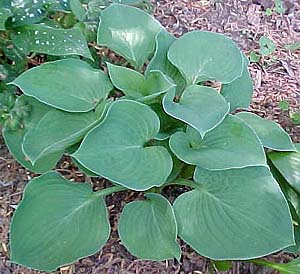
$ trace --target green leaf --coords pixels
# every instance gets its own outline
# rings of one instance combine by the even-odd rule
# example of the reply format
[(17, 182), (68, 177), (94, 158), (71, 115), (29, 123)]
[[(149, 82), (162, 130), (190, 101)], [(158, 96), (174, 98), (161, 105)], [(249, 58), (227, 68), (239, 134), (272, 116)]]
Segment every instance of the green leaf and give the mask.
[(275, 0), (274, 3), (275, 1), (275, 6), (274, 10), (279, 14), (281, 14), (285, 12), (284, 4), (282, 0)]
[(27, 186), (25, 190), (24, 197), (17, 209), (12, 220), (10, 233), (11, 260), (16, 263), (32, 268), (44, 271), (55, 271), (58, 267), (72, 263), (79, 259), (93, 254), (100, 250), (108, 239), (110, 232), (110, 228), (107, 211), (104, 200), (93, 193), (90, 185), (71, 182), (65, 179), (56, 172), (50, 172), (32, 180)]
[(31, 171), (40, 174), (48, 171), (55, 167), (56, 164), (63, 154), (63, 151), (54, 152), (39, 160), (33, 165), (31, 164), (29, 159), (24, 153), (22, 149), (22, 144), (24, 136), (27, 132), (23, 129), (19, 129), (14, 131), (4, 128), (2, 132), (6, 145), (11, 153), (14, 157), (22, 166)]
[(222, 271), (227, 271), (231, 269), (233, 265), (231, 261), (214, 261), (213, 263), (217, 270)]
[(161, 25), (151, 16), (145, 12), (137, 8), (119, 4), (113, 4), (102, 12), (100, 19), (100, 23), (98, 31), (98, 36), (97, 40), (99, 45), (106, 46), (122, 56), (129, 61), (135, 68), (140, 69), (153, 52), (155, 47), (155, 36), (161, 29)]
[(70, 6), (71, 10), (75, 16), (79, 21), (84, 21), (86, 18), (87, 12), (83, 6), (82, 5), (80, 1), (81, 0), (70, 0)]
[(145, 77), (140, 73), (134, 70), (128, 68), (107, 63), (108, 68), (110, 77), (112, 82), (115, 87), (123, 92), (127, 96), (131, 98), (137, 99), (146, 100), (152, 99), (174, 88), (174, 84), (170, 82), (165, 75), (158, 71), (152, 71)]
[(159, 261), (175, 258), (179, 261), (181, 256), (181, 252), (180, 247), (176, 240), (177, 236), (177, 226), (173, 209), (168, 200), (159, 194), (149, 193), (144, 195), (148, 198), (144, 201), (135, 201), (126, 205), (119, 220), (118, 230), (120, 238), (125, 247), (129, 250), (131, 254), (141, 259)]
[(64, 29), (60, 28), (54, 28), (40, 24), (41, 25), (31, 25), (18, 28), (16, 32), (12, 37), (13, 43), (21, 50), (26, 54), (28, 54), (31, 52), (40, 53), (44, 53), (49, 55), (64, 56), (75, 55), (79, 55), (85, 57), (89, 59), (93, 59), (90, 52), (86, 41), (84, 36), (79, 28)]
[(242, 76), (238, 78), (232, 82), (228, 84), (223, 84), (221, 90), (221, 94), (225, 97), (226, 101), (230, 103), (230, 111), (234, 111), (238, 108), (248, 108), (251, 102), (252, 97), (253, 93), (253, 82), (250, 74), (247, 67), (247, 63), (245, 62), (244, 70), (243, 71)]
[(169, 49), (172, 44), (176, 39), (174, 36), (165, 30), (161, 30), (156, 36), (155, 39), (156, 43), (156, 47), (154, 55), (147, 67), (145, 74), (147, 75), (153, 70), (159, 70), (173, 79), (177, 86), (177, 92), (181, 92), (185, 88), (186, 84), (185, 80), (179, 71), (168, 59), (167, 54)]
[(6, 30), (5, 24), (8, 18), (11, 17), (12, 13), (11, 13), (10, 9), (2, 8), (0, 8), (0, 31), (2, 30)]
[(294, 243), (292, 220), (287, 203), (278, 185), (266, 167), (246, 167), (248, 168), (217, 171), (213, 171), (197, 168), (194, 177), (199, 186), (194, 190), (181, 195), (175, 200), (174, 209), (178, 226), (179, 236), (201, 255), (216, 260), (242, 260), (264, 256), (280, 250)]
[(83, 61), (76, 59), (66, 59), (47, 63), (31, 69), (22, 74), (11, 83), (17, 86), (27, 95), (35, 98), (42, 102), (65, 111), (76, 112), (86, 112), (94, 109), (100, 100), (106, 98), (110, 90), (113, 88), (107, 76), (103, 71), (94, 69)]
[(147, 146), (147, 143), (156, 136), (159, 131), (160, 126), (159, 119), (155, 113), (151, 108), (145, 105), (134, 101), (126, 100), (122, 100), (112, 103), (102, 123), (90, 132), (84, 139), (78, 151), (72, 155), (81, 164), (93, 172), (125, 187), (135, 190), (145, 190), (155, 186), (160, 186), (164, 183), (171, 172), (173, 166), (171, 157), (167, 150), (160, 146)]
[(241, 112), (235, 115), (244, 121), (247, 125), (251, 127), (257, 135), (261, 142), (264, 147), (280, 151), (297, 151), (289, 135), (284, 131), (280, 125), (275, 122), (270, 120), (264, 119), (252, 113), (246, 112)]
[(300, 252), (300, 226), (299, 228), (300, 222), (300, 216), (299, 212), (300, 206), (300, 198), (299, 194), (295, 192), (292, 188), (288, 188), (288, 196), (285, 195), (289, 203), (290, 209), (292, 215), (294, 227), (294, 229), (295, 245), (290, 246), (285, 249), (284, 251), (294, 253), (292, 254), (298, 255)]
[(282, 264), (276, 264), (276, 266), (275, 267), (275, 263), (271, 263), (273, 264), (273, 268), (277, 270), (282, 274), (298, 274), (300, 269), (300, 258), (296, 258), (288, 263)]
[(258, 63), (260, 61), (261, 55), (255, 52), (256, 51), (251, 51), (249, 55), (250, 62), (254, 63)]
[(294, 113), (290, 113), (290, 118), (292, 123), (296, 125), (300, 124), (300, 112), (292, 112)]
[(175, 90), (172, 90), (167, 93), (163, 99), (163, 105), (165, 112), (171, 116), (184, 122), (196, 129), (200, 133), (202, 137), (208, 132), (215, 128), (219, 124), (220, 124), (225, 117), (229, 111), (229, 105), (221, 95), (214, 89), (209, 87), (193, 85), (185, 89), (178, 103), (174, 101), (175, 94)]
[(207, 80), (216, 80), (222, 83), (229, 83), (241, 76), (243, 69), (243, 56), (241, 52), (233, 41), (227, 37), (223, 35), (215, 33), (203, 31), (193, 31), (184, 35), (173, 43), (170, 48), (168, 53), (168, 57), (172, 64), (176, 66), (185, 78), (188, 84), (196, 84), (199, 82)]
[(28, 158), (24, 153), (22, 149), (22, 145), (25, 134), (35, 126), (52, 108), (46, 105), (42, 104), (36, 100), (32, 98), (23, 95), (17, 99), (17, 104), (28, 104), (31, 109), (29, 116), (24, 119), (23, 124), (24, 122), (23, 128), (16, 130), (11, 130), (7, 128), (3, 128), (3, 136), (6, 144), (10, 152), (19, 163), (26, 168), (36, 173), (43, 173), (52, 169), (56, 165), (57, 161), (62, 157), (63, 151), (57, 151), (53, 153), (47, 155), (47, 157), (40, 158), (34, 165), (31, 164)]
[(268, 157), (274, 165), (279, 171), (291, 186), (300, 194), (300, 151), (296, 152), (274, 152), (268, 153)]
[(71, 113), (58, 110), (54, 110), (47, 113), (34, 128), (28, 131), (24, 138), (23, 145), (23, 151), (33, 164), (41, 158), (58, 151), (63, 151), (68, 147), (80, 141), (91, 128), (97, 124), (97, 118), (94, 112), (82, 113)]
[(284, 48), (291, 51), (295, 51), (300, 49), (300, 41), (296, 41), (296, 42), (289, 44), (285, 45)]
[(12, 26), (15, 27), (24, 25), (28, 25), (36, 23), (42, 20), (47, 15), (49, 11), (53, 11), (57, 10), (62, 11), (69, 10), (69, 1), (63, 0), (45, 0), (41, 1), (39, 0), (35, 1), (31, 0), (12, 0), (10, 5), (14, 16), (13, 15), (12, 22)]
[(271, 16), (273, 14), (273, 10), (271, 8), (267, 8), (265, 12), (267, 16)]
[(289, 109), (289, 102), (287, 100), (283, 100), (281, 101), (280, 101), (278, 105), (280, 109), (284, 111), (288, 111)]
[(214, 170), (221, 170), (233, 168), (240, 168), (250, 166), (266, 166), (266, 157), (262, 145), (254, 132), (241, 120), (229, 114), (220, 125), (210, 132), (209, 131), (202, 140), (197, 131), (189, 127), (186, 133), (182, 132), (178, 132), (171, 136), (170, 141), (170, 148), (177, 157), (188, 164), (197, 165), (203, 168)]
[(2, 0), (0, 3), (0, 8), (10, 8), (11, 6), (11, 0)]
[(272, 40), (266, 36), (262, 36), (259, 41), (260, 49), (260, 53), (265, 56), (269, 56), (271, 54), (276, 50), (276, 46)]
[(277, 263), (268, 261), (261, 259), (259, 259), (253, 260), (254, 263), (272, 268), (278, 271), (282, 274), (297, 274), (299, 273), (300, 265), (300, 258), (296, 258), (288, 263)]

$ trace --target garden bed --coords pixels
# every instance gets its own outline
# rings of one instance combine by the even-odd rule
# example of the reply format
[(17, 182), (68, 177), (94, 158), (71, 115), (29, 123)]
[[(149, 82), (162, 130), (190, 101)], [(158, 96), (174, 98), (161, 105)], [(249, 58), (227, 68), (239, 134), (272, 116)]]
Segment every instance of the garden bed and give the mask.
[[(177, 36), (194, 29), (208, 30), (226, 34), (232, 37), (240, 46), (247, 56), (252, 51), (259, 51), (259, 40), (262, 35), (267, 36), (276, 44), (276, 51), (270, 56), (261, 58), (259, 62), (251, 64), (251, 72), (254, 80), (255, 90), (251, 110), (264, 117), (278, 121), (290, 134), (295, 142), (300, 142), (300, 126), (293, 124), (289, 116), (289, 112), (300, 111), (300, 50), (291, 52), (284, 47), (300, 39), (300, 4), (292, 1), (286, 1), (286, 11), (282, 13), (275, 13), (270, 16), (266, 16), (266, 9), (271, 7), (272, 1), (260, 1), (223, 1), (219, 3), (212, 4), (213, 1), (153, 1), (156, 18), (171, 32)], [(209, 261), (199, 256), (187, 246), (183, 244), (183, 255), (181, 263), (172, 260), (165, 262), (154, 262), (138, 260), (131, 256), (120, 243), (116, 230), (118, 217), (124, 204), (136, 198), (137, 193), (127, 192), (114, 194), (107, 198), (107, 203), (110, 213), (110, 219), (113, 231), (109, 241), (100, 252), (69, 267), (61, 268), (60, 273), (186, 273), (209, 273), (210, 265)], [(9, 263), (8, 231), (10, 219), (15, 208), (22, 196), (23, 189), (26, 184), (34, 175), (17, 164), (9, 154), (1, 138), (0, 156), (0, 243), (0, 273), (40, 273)], [(109, 185), (107, 181), (87, 178), (71, 164), (68, 158), (64, 158), (56, 168), (67, 178), (79, 181), (91, 180), (95, 189), (99, 189)], [(237, 262), (229, 272), (235, 274), (272, 273), (272, 271), (263, 269), (248, 263)], [(287, 254), (281, 253), (268, 258), (280, 262), (286, 262), (292, 257)], [(286, 99), (289, 103), (290, 111), (280, 110), (279, 103)], [(171, 199), (179, 194), (179, 190), (174, 192), (166, 189), (166, 193)]]

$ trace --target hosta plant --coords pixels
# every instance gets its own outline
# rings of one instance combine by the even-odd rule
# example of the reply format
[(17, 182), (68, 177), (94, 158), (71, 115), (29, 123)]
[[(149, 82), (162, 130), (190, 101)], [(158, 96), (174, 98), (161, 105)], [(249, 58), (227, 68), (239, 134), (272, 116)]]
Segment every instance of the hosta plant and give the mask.
[[(15, 108), (27, 110), (17, 128), (3, 128), (3, 135), (10, 151), (22, 165), (40, 175), (29, 182), (25, 190), (23, 199), (16, 210), (12, 220), (10, 234), (11, 260), (16, 263), (48, 272), (99, 251), (107, 241), (110, 234), (109, 213), (105, 204), (105, 197), (113, 193), (128, 190), (144, 193), (144, 198), (125, 205), (118, 222), (118, 232), (122, 243), (130, 253), (141, 259), (158, 261), (181, 258), (180, 238), (200, 254), (216, 261), (229, 260), (248, 260), (260, 257), (285, 249), (295, 253), (299, 251), (300, 146), (292, 142), (288, 134), (277, 124), (247, 111), (252, 95), (252, 81), (247, 68), (248, 60), (232, 40), (223, 35), (201, 31), (190, 32), (177, 39), (170, 34), (152, 17), (140, 9), (120, 4), (113, 4), (101, 13), (97, 35), (98, 47), (107, 47), (129, 61), (125, 67), (108, 61), (104, 69), (96, 68), (79, 58), (68, 58), (44, 63), (28, 70), (9, 83), (23, 93), (17, 100)], [(53, 169), (64, 154), (69, 155), (76, 165), (88, 176), (106, 178), (112, 183), (111, 187), (95, 191), (90, 183), (76, 183), (65, 179)], [(181, 186), (184, 193), (169, 202), (164, 187)], [(72, 38), (68, 32), (61, 39)], [(90, 57), (88, 51), (80, 56)]]

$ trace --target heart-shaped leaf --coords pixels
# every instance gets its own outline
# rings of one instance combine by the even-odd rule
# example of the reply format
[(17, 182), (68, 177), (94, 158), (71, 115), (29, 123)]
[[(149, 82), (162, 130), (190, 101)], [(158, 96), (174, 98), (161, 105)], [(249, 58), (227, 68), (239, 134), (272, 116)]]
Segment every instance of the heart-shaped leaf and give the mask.
[(217, 171), (213, 171), (197, 168), (193, 179), (199, 183), (197, 188), (180, 196), (175, 200), (174, 209), (178, 224), (179, 236), (201, 255), (217, 260), (246, 259), (260, 257), (280, 250), (290, 245), (294, 244), (293, 229), (290, 212), (286, 201), (278, 185), (266, 167), (246, 167), (248, 168)]
[(40, 53), (44, 53), (50, 55), (68, 56), (69, 55), (79, 55), (91, 59), (93, 59), (90, 52), (83, 34), (79, 28), (64, 29), (60, 28), (53, 28), (48, 26), (42, 25), (29, 25), (17, 29), (17, 31), (12, 38), (15, 45), (26, 54), (28, 54), (31, 52)]
[(171, 136), (170, 141), (170, 148), (177, 157), (186, 163), (199, 166), (211, 170), (221, 170), (235, 168), (240, 168), (248, 166), (266, 166), (266, 157), (262, 145), (254, 132), (241, 120), (232, 115), (228, 115), (220, 125), (210, 132), (209, 131), (202, 140), (197, 131), (191, 128), (188, 128), (186, 133), (182, 132), (178, 132)]
[(221, 90), (221, 94), (225, 97), (226, 101), (230, 103), (230, 111), (234, 111), (238, 108), (248, 108), (250, 104), (252, 98), (253, 92), (253, 82), (250, 74), (247, 67), (248, 63), (249, 62), (245, 62), (244, 68), (241, 77), (238, 78), (232, 82), (228, 84), (223, 84)]
[(214, 89), (209, 87), (193, 85), (185, 89), (178, 103), (174, 101), (175, 94), (175, 90), (172, 90), (167, 93), (163, 99), (163, 105), (165, 112), (171, 116), (184, 122), (188, 124), (194, 128), (200, 133), (202, 137), (209, 131), (216, 127), (217, 125), (221, 123), (229, 111), (229, 105), (221, 95)]
[(156, 47), (154, 55), (147, 67), (145, 74), (147, 75), (153, 70), (159, 70), (173, 79), (177, 86), (176, 91), (181, 92), (185, 88), (186, 82), (184, 78), (179, 71), (168, 59), (167, 54), (169, 49), (172, 44), (176, 39), (172, 34), (163, 29), (156, 35), (155, 39), (156, 43)]
[(150, 15), (140, 9), (125, 5), (117, 4), (113, 4), (102, 12), (100, 19), (100, 23), (98, 31), (98, 36), (97, 40), (99, 45), (106, 46), (119, 54), (129, 61), (135, 68), (140, 69), (153, 52), (155, 47), (155, 36), (161, 29), (161, 25)]
[(298, 152), (274, 152), (268, 153), (268, 157), (283, 176), (292, 187), (300, 194), (300, 152), (300, 147), (297, 147), (299, 150)]
[(160, 126), (159, 119), (152, 109), (146, 105), (130, 100), (121, 100), (113, 103), (109, 109), (102, 123), (90, 132), (84, 139), (79, 149), (73, 156), (84, 166), (93, 172), (102, 176), (114, 182), (125, 186), (134, 190), (145, 190), (155, 186), (160, 186), (164, 183), (171, 172), (172, 168), (172, 159), (166, 148), (159, 146), (147, 146), (148, 142), (155, 137), (159, 130)]
[(170, 48), (168, 54), (168, 58), (174, 66), (176, 66), (185, 78), (188, 84), (196, 84), (199, 82), (209, 80), (216, 80), (222, 83), (229, 83), (241, 76), (244, 64), (243, 55), (234, 42), (229, 38), (224, 35), (203, 31), (193, 31), (184, 35), (173, 43)]
[(158, 71), (152, 71), (145, 77), (140, 73), (134, 70), (128, 68), (107, 63), (110, 77), (112, 82), (115, 87), (122, 91), (125, 95), (135, 99), (139, 99), (145, 100), (154, 98), (169, 91), (170, 89), (174, 88), (174, 84), (170, 82), (165, 75)]
[(264, 147), (266, 147), (274, 150), (283, 151), (296, 151), (296, 149), (292, 142), (292, 141), (288, 134), (282, 129), (280, 125), (270, 120), (264, 119), (252, 113), (246, 112), (241, 112), (235, 115), (241, 119), (253, 129), (258, 136)]
[(148, 198), (144, 201), (138, 201), (132, 202), (126, 205), (119, 220), (118, 230), (120, 238), (125, 247), (135, 256), (142, 259), (160, 261), (175, 258), (180, 261), (181, 254), (180, 245), (176, 242), (177, 234), (177, 226), (174, 214), (173, 209), (168, 200), (159, 194), (149, 193), (145, 195)]
[(12, 261), (32, 268), (47, 271), (54, 271), (60, 266), (72, 263), (79, 259), (96, 253), (107, 242), (110, 232), (110, 228), (107, 211), (104, 201), (92, 192), (91, 186), (87, 184), (76, 184), (65, 179), (55, 172), (50, 172), (32, 180), (25, 189), (24, 197), (17, 209), (12, 220), (10, 234), (11, 256)]
[(33, 164), (41, 158), (58, 151), (63, 151), (68, 147), (80, 141), (91, 128), (96, 125), (97, 119), (95, 112), (81, 113), (71, 113), (58, 110), (54, 110), (47, 113), (39, 122), (35, 127), (28, 131), (23, 140), (23, 150), (24, 152)]
[(66, 59), (42, 64), (27, 71), (14, 80), (12, 83), (20, 88), (26, 95), (34, 97), (40, 101), (49, 105), (66, 111), (75, 112), (87, 112), (95, 108), (100, 100), (106, 98), (110, 90), (113, 88), (107, 76), (103, 71), (94, 69), (83, 61), (76, 59)]
[(7, 20), (12, 14), (13, 13), (9, 10), (11, 9), (1, 8), (0, 9), (0, 30), (4, 30), (6, 29), (5, 24)]
[(54, 109), (32, 98), (23, 95), (18, 98), (17, 103), (16, 101), (17, 106), (21, 104), (30, 106), (30, 112), (29, 116), (24, 119), (23, 123), (23, 127), (16, 130), (11, 130), (7, 128), (3, 128), (3, 136), (6, 144), (10, 152), (19, 163), (26, 168), (36, 173), (43, 173), (52, 169), (56, 164), (63, 154), (63, 150), (54, 152), (49, 154), (45, 157), (40, 158), (34, 165), (31, 164), (27, 156), (23, 153), (22, 147), (24, 135), (34, 127), (49, 111)]

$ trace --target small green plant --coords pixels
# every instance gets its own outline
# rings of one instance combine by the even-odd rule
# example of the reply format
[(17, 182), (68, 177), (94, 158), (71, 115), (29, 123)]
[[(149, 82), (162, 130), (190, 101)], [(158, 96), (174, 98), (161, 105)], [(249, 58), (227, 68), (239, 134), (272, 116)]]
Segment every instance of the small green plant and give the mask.
[(265, 56), (269, 56), (270, 55), (276, 50), (276, 46), (272, 40), (268, 37), (266, 36), (262, 36), (259, 40), (260, 51), (261, 55)]
[(270, 16), (275, 13), (279, 14), (283, 14), (285, 12), (284, 3), (282, 0), (275, 0), (274, 3), (274, 7), (272, 8), (267, 8), (265, 12), (267, 16)]
[(294, 124), (298, 125), (299, 123), (300, 125), (300, 112), (294, 112), (290, 113), (291, 122)]
[(274, 11), (279, 14), (281, 14), (285, 12), (284, 3), (282, 0), (275, 0), (274, 3), (275, 1), (275, 6)]
[(280, 101), (278, 105), (280, 109), (284, 111), (288, 111), (290, 106), (289, 107), (289, 102), (287, 100), (284, 100)]
[(291, 122), (296, 125), (300, 124), (300, 112), (298, 111), (294, 111), (290, 109), (290, 106), (288, 101), (286, 100), (281, 100), (278, 105), (281, 110), (284, 111), (288, 112), (290, 119)]
[(286, 49), (291, 51), (295, 51), (300, 49), (300, 42), (298, 41), (295, 42), (290, 44), (288, 44), (284, 46), (285, 48)]
[(270, 38), (266, 36), (262, 36), (259, 40), (259, 50), (258, 52), (254, 50), (250, 52), (249, 57), (250, 62), (253, 63), (259, 63), (261, 59), (262, 60), (264, 61), (262, 65), (267, 66), (277, 61), (277, 57), (271, 55), (276, 51), (276, 46), (274, 43)]
[(251, 63), (258, 63), (260, 61), (261, 57), (262, 56), (255, 51), (251, 51), (249, 55), (249, 59)]
[[(215, 267), (231, 267), (228, 263), (216, 262), (227, 260), (247, 260), (261, 257), (288, 247), (295, 250), (299, 248), (297, 228), (292, 225), (300, 214), (290, 215), (297, 207), (290, 200), (295, 197), (290, 193), (300, 193), (299, 166), (299, 144), (293, 144), (290, 138), (278, 124), (245, 111), (234, 115), (236, 109), (248, 109), (253, 91), (252, 81), (248, 69), (248, 60), (231, 39), (219, 34), (202, 31), (193, 31), (177, 39), (166, 31), (153, 17), (138, 8), (115, 3), (102, 11), (97, 32), (97, 47), (107, 47), (128, 60), (130, 68), (107, 62), (105, 71), (96, 67), (90, 49), (79, 30), (55, 28), (37, 24), (16, 30), (14, 41), (25, 53), (40, 52), (49, 55), (62, 55), (64, 58), (34, 66), (8, 83), (23, 92), (5, 113), (24, 112), (16, 127), (4, 126), (3, 135), (9, 150), (24, 167), (41, 175), (31, 180), (25, 190), (23, 199), (14, 213), (10, 231), (11, 260), (16, 263), (44, 271), (51, 271), (99, 251), (110, 237), (110, 226), (105, 200), (107, 195), (126, 190), (144, 192), (144, 200), (133, 201), (125, 206), (119, 220), (118, 231), (123, 245), (137, 258), (159, 261), (181, 257), (181, 249), (177, 240), (178, 236), (200, 254), (214, 260)], [(89, 176), (106, 178), (112, 182), (112, 186), (95, 192), (89, 184), (68, 181), (52, 169), (65, 153), (69, 155), (76, 165)], [(177, 185), (189, 190), (178, 196), (172, 206), (164, 192), (164, 187)], [(220, 90), (207, 86), (207, 81), (218, 81), (221, 85)], [(83, 18), (85, 13), (78, 6), (74, 17)], [(125, 96), (113, 98), (117, 91)]]

